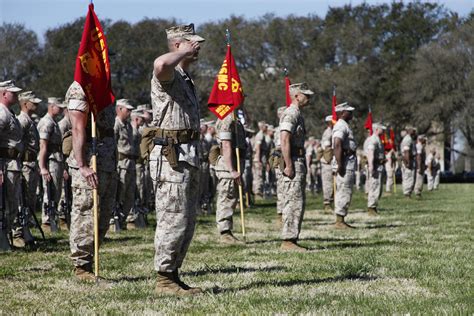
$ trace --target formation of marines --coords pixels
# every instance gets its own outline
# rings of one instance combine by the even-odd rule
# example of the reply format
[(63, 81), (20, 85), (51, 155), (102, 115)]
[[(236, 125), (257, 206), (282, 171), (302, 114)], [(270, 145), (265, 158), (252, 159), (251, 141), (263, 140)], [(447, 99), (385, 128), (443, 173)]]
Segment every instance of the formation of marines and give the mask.
[[(93, 144), (89, 118), (91, 109), (82, 87), (76, 82), (72, 82), (63, 99), (57, 96), (47, 98), (47, 113), (36, 122), (35, 115), (42, 100), (32, 91), (24, 91), (11, 80), (0, 82), (0, 182), (1, 186), (0, 248), (6, 250), (35, 246), (36, 242), (29, 231), (33, 225), (49, 233), (69, 229), (71, 256), (75, 276), (80, 280), (93, 281), (93, 189), (97, 189), (100, 203), (99, 238), (102, 243), (105, 234), (146, 227), (148, 212), (155, 210), (156, 222), (154, 267), (158, 275), (155, 292), (159, 294), (190, 295), (201, 293), (202, 289), (189, 286), (181, 280), (179, 272), (194, 234), (197, 215), (215, 213), (217, 230), (223, 244), (244, 244), (233, 233), (233, 216), (239, 200), (238, 186), (242, 184), (247, 207), (257, 200), (277, 195), (277, 223), (281, 229), (281, 251), (308, 251), (298, 243), (305, 210), (305, 195), (322, 193), (323, 211), (334, 215), (336, 229), (352, 229), (345, 219), (348, 214), (354, 188), (361, 188), (365, 179), (368, 216), (378, 216), (384, 176), (388, 194), (394, 187), (396, 169), (401, 168), (404, 194), (422, 196), (424, 174), (428, 178), (428, 190), (438, 189), (440, 173), (439, 157), (434, 148), (426, 155), (426, 137), (416, 134), (416, 128), (407, 125), (398, 151), (393, 147), (387, 151), (380, 139), (387, 127), (380, 123), (373, 124), (373, 134), (368, 136), (360, 152), (350, 125), (355, 108), (346, 103), (336, 105), (337, 121), (331, 116), (324, 117), (326, 128), (320, 139), (307, 135), (302, 110), (311, 104), (314, 93), (306, 83), (290, 84), (291, 105), (276, 110), (279, 122), (277, 127), (258, 121), (258, 133), (231, 115), (216, 122), (205, 122), (200, 118), (199, 99), (189, 68), (199, 58), (200, 46), (204, 39), (195, 33), (193, 24), (166, 29), (169, 51), (154, 61), (151, 82), (151, 104), (135, 105), (128, 99), (120, 99), (97, 116), (97, 143)], [(91, 159), (94, 150), (97, 154), (97, 173), (92, 168)], [(13, 106), (18, 103), (21, 113), (14, 115)], [(41, 224), (35, 217), (36, 210), (41, 210)]]

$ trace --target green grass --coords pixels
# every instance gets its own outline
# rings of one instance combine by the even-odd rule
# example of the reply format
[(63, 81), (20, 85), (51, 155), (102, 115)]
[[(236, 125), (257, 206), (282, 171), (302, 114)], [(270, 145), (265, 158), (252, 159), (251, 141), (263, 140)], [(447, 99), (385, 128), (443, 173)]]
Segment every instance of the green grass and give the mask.
[[(382, 198), (380, 205), (381, 216), (377, 218), (368, 217), (365, 212), (366, 201), (362, 193), (356, 192), (347, 220), (359, 229), (351, 231), (337, 231), (332, 229), (333, 216), (321, 214), (321, 195), (316, 197), (308, 196), (306, 213), (302, 229), (301, 244), (311, 249), (307, 254), (280, 252), (279, 230), (276, 225), (275, 201), (262, 201), (247, 213), (247, 245), (227, 246), (219, 244), (213, 216), (200, 217), (195, 237), (182, 270), (185, 282), (205, 288), (206, 294), (189, 298), (154, 297), (155, 273), (153, 269), (153, 228), (110, 235), (101, 252), (101, 275), (117, 283), (109, 288), (77, 282), (72, 275), (67, 236), (64, 232), (45, 243), (35, 252), (19, 251), (0, 255), (0, 314), (253, 314), (296, 313), (339, 314), (474, 314), (473, 244), (474, 185), (444, 185), (435, 193), (425, 192), (422, 200), (406, 200), (398, 190), (398, 195)], [(235, 216), (235, 232), (240, 232), (239, 219)]]

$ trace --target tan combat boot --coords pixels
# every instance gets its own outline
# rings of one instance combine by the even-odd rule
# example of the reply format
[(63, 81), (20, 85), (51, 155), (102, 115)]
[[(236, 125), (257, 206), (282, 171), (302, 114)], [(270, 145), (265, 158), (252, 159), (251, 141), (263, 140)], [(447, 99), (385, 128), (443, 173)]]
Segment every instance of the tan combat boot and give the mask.
[(305, 252), (307, 251), (307, 249), (303, 247), (299, 246), (295, 240), (283, 240), (281, 245), (280, 249), (286, 251)]
[(183, 282), (179, 277), (179, 273), (176, 269), (173, 273), (174, 281), (185, 290), (190, 292), (192, 294), (199, 294), (203, 293), (203, 290), (201, 288), (197, 287), (191, 287)]
[(60, 230), (64, 231), (68, 231), (69, 230), (66, 220), (62, 218), (59, 219), (59, 224)]
[(224, 244), (242, 244), (242, 242), (235, 237), (232, 233), (231, 231), (224, 231), (226, 232), (222, 232), (220, 236), (220, 242)]
[(375, 208), (369, 207), (368, 210), (368, 215), (371, 216), (377, 216), (379, 215), (377, 209)]
[(42, 225), (41, 223), (41, 227), (44, 233), (48, 233), (51, 234), (51, 226), (48, 224), (43, 223)]
[(92, 271), (91, 267), (87, 266), (82, 266), (84, 267), (75, 267), (74, 272), (76, 278), (81, 281), (88, 282), (96, 282), (96, 278), (93, 272)]
[(324, 204), (324, 213), (329, 214), (333, 214), (334, 211), (331, 205), (329, 204)]
[(172, 272), (158, 272), (157, 283), (155, 289), (155, 294), (160, 295), (165, 295), (184, 296), (193, 295), (192, 292), (184, 289), (175, 281), (174, 276)]
[(126, 225), (126, 229), (129, 230), (134, 230), (138, 228), (136, 224), (134, 223), (136, 222), (127, 222)]
[(15, 248), (24, 248), (26, 247), (26, 243), (24, 238), (20, 236), (21, 237), (14, 237), (12, 243)]
[(336, 223), (334, 224), (334, 228), (339, 229), (354, 229), (354, 227), (346, 223), (343, 216), (339, 215), (336, 215)]

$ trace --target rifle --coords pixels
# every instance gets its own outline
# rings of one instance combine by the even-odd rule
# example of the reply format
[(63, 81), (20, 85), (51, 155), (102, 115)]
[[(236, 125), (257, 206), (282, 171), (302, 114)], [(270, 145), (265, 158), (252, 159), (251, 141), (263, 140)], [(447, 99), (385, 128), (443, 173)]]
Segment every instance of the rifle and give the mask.
[(45, 212), (48, 216), (50, 222), (51, 232), (54, 233), (58, 232), (58, 226), (56, 220), (56, 211), (57, 207), (52, 195), (52, 187), (51, 189), (52, 184), (52, 180), (48, 181), (47, 182), (47, 193), (48, 203), (44, 203), (43, 206), (45, 210)]
[(62, 214), (66, 215), (65, 216), (68, 229), (70, 229), (71, 221), (72, 201), (71, 182), (71, 178), (69, 177), (67, 181), (64, 182), (64, 200), (61, 201), (60, 209)]
[(1, 211), (0, 218), (0, 251), (2, 252), (11, 250), (11, 247), (8, 238), (6, 228), (6, 221), (5, 214), (6, 204), (5, 200), (6, 196), (6, 190), (5, 181), (6, 175), (4, 171), (3, 173), (4, 180), (1, 185), (0, 192), (0, 213)]
[[(39, 231), (41, 235), (43, 240), (45, 240), (45, 236), (34, 210), (30, 210), (25, 204), (25, 195), (27, 191), (26, 179), (22, 177), (22, 192), (20, 202), (20, 225), (22, 225), (23, 234), (25, 229), (27, 229), (29, 234), (31, 234), (29, 230), (29, 224), (28, 222), (30, 217), (30, 213), (34, 221), (35, 226)], [(24, 235), (24, 240), (28, 242), (25, 236)]]

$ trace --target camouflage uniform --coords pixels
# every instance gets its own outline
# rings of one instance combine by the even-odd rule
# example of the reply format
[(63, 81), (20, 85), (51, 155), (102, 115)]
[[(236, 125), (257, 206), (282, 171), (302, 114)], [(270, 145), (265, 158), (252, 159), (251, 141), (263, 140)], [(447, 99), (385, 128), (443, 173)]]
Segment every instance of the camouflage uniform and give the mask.
[[(275, 173), (277, 188), (277, 201), (276, 206), (277, 214), (282, 215), (283, 213), (284, 198), (285, 192), (283, 192), (284, 185), (283, 182), (284, 179), (283, 174), (280, 168), (276, 167), (275, 169)], [(275, 144), (275, 151), (279, 151), (280, 155), (281, 155), (280, 126), (278, 126), (275, 130), (275, 136), (274, 140)]]
[[(62, 143), (62, 136), (57, 122), (48, 113), (38, 122), (38, 130), (40, 138), (48, 141), (47, 152), (47, 162), (46, 166), (51, 176), (51, 198), (57, 207), (59, 204), (61, 194), (63, 179), (63, 166)], [(43, 180), (43, 200), (45, 204), (49, 204), (48, 193), (47, 195), (48, 181)], [(43, 207), (42, 218), (42, 224), (50, 224), (49, 215)]]
[(23, 179), (25, 182), (25, 186), (26, 192), (23, 192), (25, 204), (25, 206), (29, 208), (30, 212), (36, 212), (36, 192), (39, 181), (39, 170), (37, 160), (39, 149), (39, 134), (36, 125), (29, 115), (25, 112), (21, 112), (17, 117), (21, 125), (23, 132), (23, 142), (25, 146), (25, 151), (23, 155), (22, 171)]
[(346, 121), (341, 118), (336, 123), (333, 128), (332, 137), (333, 149), (334, 147), (334, 139), (338, 138), (341, 140), (344, 159), (343, 163), (346, 171), (344, 177), (337, 173), (335, 199), (335, 213), (343, 217), (347, 216), (348, 209), (350, 205), (353, 191), (353, 186), (355, 178), (355, 172), (357, 160), (356, 155), (356, 148), (357, 146), (351, 129)]
[(136, 150), (137, 147), (135, 142), (134, 132), (129, 120), (122, 122), (117, 116), (115, 119), (114, 131), (117, 144), (118, 158), (117, 171), (119, 178), (117, 198), (117, 202), (122, 205), (123, 214), (127, 219), (128, 222), (133, 222), (136, 216), (132, 215), (128, 217), (134, 205), (136, 189), (136, 159), (138, 158), (138, 154)]
[(260, 146), (260, 157), (254, 156), (253, 167), (253, 193), (256, 195), (263, 195), (264, 185), (265, 182), (266, 166), (267, 144), (265, 139), (265, 135), (261, 130), (255, 135), (254, 144), (254, 149), (256, 146)]
[(377, 208), (382, 189), (382, 178), (383, 168), (384, 152), (384, 148), (379, 136), (374, 133), (374, 134), (367, 139), (367, 145), (365, 149), (365, 154), (368, 158), (369, 151), (373, 152), (373, 168), (372, 172), (368, 172), (368, 208)]
[(18, 214), (20, 194), (21, 194), (21, 173), (22, 169), (20, 155), (24, 149), (24, 145), (22, 141), (23, 135), (23, 131), (20, 123), (13, 113), (8, 107), (1, 103), (0, 104), (0, 167), (4, 174), (4, 181), (3, 185), (6, 186), (5, 207), (5, 221), (6, 231), (9, 232), (13, 227), (13, 223)]
[(387, 177), (386, 182), (386, 192), (390, 192), (393, 190), (395, 173), (396, 165), (396, 157), (394, 149), (390, 149), (385, 155), (386, 160), (385, 164), (385, 168)]
[(199, 158), (200, 162), (200, 204), (202, 212), (209, 212), (211, 200), (210, 199), (210, 184), (209, 153), (211, 144), (203, 137), (201, 137), (200, 142)]
[(154, 267), (157, 272), (173, 272), (180, 268), (187, 252), (195, 230), (196, 214), (199, 202), (199, 158), (198, 154), (199, 146), (199, 131), (200, 127), (199, 104), (194, 84), (185, 71), (179, 67), (175, 68), (173, 79), (165, 82), (160, 82), (154, 74), (151, 83), (151, 97), (153, 112), (153, 121), (151, 125), (166, 130), (184, 130), (193, 131), (197, 137), (186, 142), (180, 143), (173, 146), (177, 150), (178, 164), (177, 168), (172, 168), (166, 157), (162, 154), (162, 145), (155, 145), (150, 154), (150, 170), (155, 188), (155, 203), (157, 223), (155, 235), (155, 252)]
[(416, 176), (414, 189), (415, 193), (417, 196), (421, 196), (423, 189), (424, 178), (426, 166), (425, 167), (426, 156), (425, 145), (418, 141), (415, 146), (416, 148), (416, 154), (420, 156), (420, 165), (417, 164), (416, 172)]
[(306, 167), (304, 151), (305, 132), (304, 119), (297, 105), (292, 104), (284, 111), (280, 119), (280, 132), (285, 131), (291, 133), (290, 143), (291, 145), (291, 156), (294, 167), (295, 177), (292, 179), (282, 174), (282, 187), (280, 192), (283, 193), (282, 212), (282, 220), (283, 224), (282, 231), (282, 240), (297, 240), (299, 236), (304, 213), (305, 203), (305, 193)]
[[(143, 132), (143, 126), (138, 128), (133, 127), (134, 142), (133, 143), (135, 147), (135, 151), (138, 157), (136, 161), (136, 190), (137, 194), (136, 198), (137, 202), (137, 206), (143, 210), (148, 208), (147, 201), (148, 203), (148, 193), (147, 168), (147, 162), (141, 157), (140, 148), (141, 139)], [(136, 215), (135, 213), (131, 215)]]
[[(215, 169), (218, 181), (217, 188), (216, 217), (217, 227), (220, 234), (227, 231), (232, 231), (233, 227), (233, 219), (232, 217), (238, 201), (238, 186), (233, 178), (223, 156), (219, 156)], [(237, 133), (235, 123), (231, 115), (228, 115), (225, 119), (217, 121), (216, 128), (220, 141), (230, 141), (232, 144), (232, 159), (234, 167), (234, 170), (237, 170), (236, 164), (237, 158), (235, 152), (235, 148), (240, 148), (240, 157), (244, 157), (245, 143), (245, 132), (241, 123), (237, 120)], [(243, 170), (243, 160), (240, 160), (240, 170)]]
[(410, 134), (407, 134), (403, 139), (400, 147), (403, 153), (407, 151), (409, 152), (410, 160), (410, 165), (406, 166), (404, 162), (402, 165), (402, 178), (403, 192), (405, 196), (410, 196), (413, 190), (414, 184), (415, 171), (415, 167), (414, 162), (415, 164), (414, 155), (415, 145), (412, 138)]
[[(81, 267), (91, 270), (94, 254), (93, 215), (93, 191), (81, 174), (72, 150), (67, 160), (72, 181), (72, 191), (73, 199), (71, 215), (70, 240), (71, 258), (75, 267)], [(116, 145), (113, 131), (115, 112), (113, 106), (109, 106), (99, 113), (97, 120), (98, 135), (97, 146), (97, 164), (99, 184), (98, 192), (99, 198), (99, 238), (101, 242), (108, 230), (117, 187), (116, 158)], [(90, 109), (81, 86), (77, 82), (73, 82), (66, 93), (65, 100), (68, 104), (69, 111), (79, 111), (88, 113)], [(85, 157), (89, 167), (91, 164), (91, 141), (90, 137), (87, 141)]]
[(321, 161), (322, 182), (323, 190), (323, 197), (324, 205), (331, 205), (333, 201), (334, 190), (332, 166), (331, 166), (333, 154), (332, 151), (332, 127), (327, 127), (323, 133), (321, 140), (321, 145), (323, 152), (323, 156), (320, 161)]
[(426, 160), (426, 164), (427, 168), (426, 172), (427, 176), (427, 185), (428, 191), (432, 191), (432, 190), (436, 189), (435, 182), (435, 180), (440, 168), (438, 160), (434, 154), (430, 152), (427, 157)]
[[(63, 141), (67, 137), (71, 137), (71, 131), (72, 127), (71, 122), (69, 116), (65, 115), (64, 116), (58, 123), (59, 128), (61, 132)], [(68, 155), (64, 153), (64, 149), (63, 151), (63, 166), (64, 170), (68, 171), (67, 161)], [(67, 219), (66, 218), (66, 214), (63, 214), (60, 208), (59, 218), (63, 220)], [(70, 185), (71, 179), (67, 181), (63, 179), (63, 187)], [(61, 195), (61, 201), (65, 201), (66, 199), (64, 192), (64, 190), (62, 190)]]

